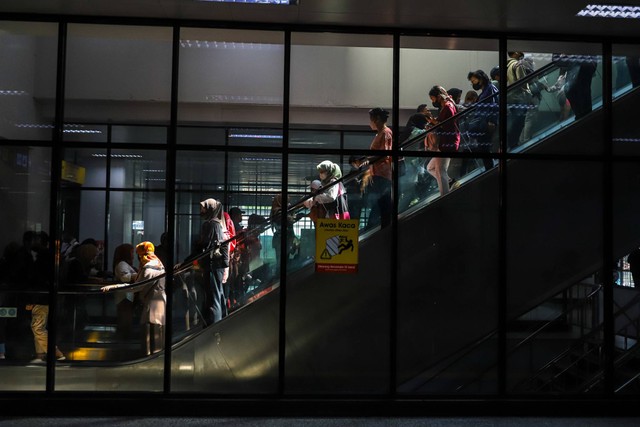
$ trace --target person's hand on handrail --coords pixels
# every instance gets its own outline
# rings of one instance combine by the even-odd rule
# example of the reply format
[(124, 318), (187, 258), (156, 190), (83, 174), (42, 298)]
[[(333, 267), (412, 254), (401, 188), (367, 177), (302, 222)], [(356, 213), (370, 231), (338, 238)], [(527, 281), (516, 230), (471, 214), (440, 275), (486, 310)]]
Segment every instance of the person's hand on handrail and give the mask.
[(122, 283), (120, 284), (113, 284), (104, 286), (99, 289), (103, 292), (108, 292), (112, 290), (121, 288), (131, 285), (126, 283)]

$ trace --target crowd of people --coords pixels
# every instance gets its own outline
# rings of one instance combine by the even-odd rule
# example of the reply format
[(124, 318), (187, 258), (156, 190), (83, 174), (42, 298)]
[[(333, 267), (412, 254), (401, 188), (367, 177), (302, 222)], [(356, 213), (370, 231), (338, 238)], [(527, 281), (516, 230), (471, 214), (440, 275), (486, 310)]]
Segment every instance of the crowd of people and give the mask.
[[(245, 211), (235, 206), (226, 211), (220, 201), (210, 197), (200, 202), (201, 229), (192, 253), (183, 261), (183, 265), (196, 260), (202, 279), (202, 312), (196, 307), (197, 295), (192, 287), (185, 285), (188, 317), (196, 324), (200, 319), (207, 325), (218, 322), (243, 303), (250, 290), (278, 275), (280, 268), (300, 255), (300, 239), (295, 235), (293, 225), (306, 215), (314, 224), (319, 218), (362, 219), (365, 227), (385, 227), (391, 224), (393, 159), (384, 155), (372, 159), (362, 156), (350, 156), (350, 179), (345, 181), (340, 166), (328, 159), (316, 165), (317, 177), (311, 181), (308, 197), (298, 206), (301, 210), (291, 210), (291, 201), (280, 193), (274, 196), (269, 218), (255, 214), (248, 215), (247, 228), (242, 225)], [(471, 88), (462, 96), (464, 90), (433, 85), (427, 93), (432, 109), (426, 103), (420, 104), (408, 120), (399, 138), (400, 144), (433, 128), (424, 138), (424, 150), (435, 153), (425, 160), (423, 170), (434, 179), (441, 197), (456, 188), (456, 180), (449, 176), (450, 154), (464, 149), (481, 155), (484, 169), (489, 170), (495, 166), (490, 154), (499, 148), (497, 139), (500, 69), (496, 66), (487, 73), (480, 69), (468, 72), (467, 79)], [(166, 305), (165, 266), (170, 260), (167, 233), (163, 233), (158, 246), (148, 240), (137, 244), (123, 243), (115, 247), (112, 260), (113, 281), (101, 287), (104, 292), (114, 292), (117, 317), (117, 333), (120, 339), (130, 339), (133, 324), (138, 320), (142, 330), (142, 349), (146, 355), (163, 350)], [(577, 61), (575, 57), (559, 54), (552, 57), (560, 68), (557, 81), (550, 85), (545, 79), (532, 79), (521, 85), (515, 84), (535, 71), (534, 61), (522, 52), (509, 52), (504, 77), (513, 89), (508, 92), (507, 148), (512, 149), (530, 139), (542, 92), (555, 93), (563, 115), (569, 107), (578, 119), (591, 111), (591, 82), (597, 63), (590, 56)], [(29, 312), (34, 345), (34, 363), (43, 363), (48, 356), (49, 278), (53, 269), (49, 252), (49, 236), (44, 232), (26, 231), (21, 244), (13, 243), (7, 246), (0, 261), (0, 275), (5, 282), (24, 284), (27, 290), (23, 309)], [(65, 232), (60, 243), (60, 283), (64, 285), (86, 283), (96, 277), (101, 266), (102, 247), (93, 238), (80, 242)], [(390, 113), (380, 106), (368, 111), (370, 128), (375, 134), (370, 144), (370, 150), (391, 151), (393, 144), (393, 133), (388, 124)], [(261, 258), (262, 246), (260, 236), (269, 226), (273, 232), (272, 245), (276, 262), (268, 267)], [(0, 318), (0, 360), (5, 357), (6, 318)], [(460, 176), (470, 171), (469, 158), (461, 158)], [(50, 355), (60, 361), (67, 357), (56, 347)], [(450, 120), (472, 106), (476, 107), (461, 120)], [(2, 292), (2, 305), (17, 304)]]

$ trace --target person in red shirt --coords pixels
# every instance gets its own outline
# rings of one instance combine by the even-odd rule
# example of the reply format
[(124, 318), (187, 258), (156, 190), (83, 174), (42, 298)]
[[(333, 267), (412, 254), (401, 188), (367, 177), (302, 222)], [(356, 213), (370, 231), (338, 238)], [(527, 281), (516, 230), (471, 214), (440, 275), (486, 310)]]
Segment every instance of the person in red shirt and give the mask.
[[(366, 190), (369, 194), (369, 200), (371, 203), (371, 210), (367, 225), (368, 227), (380, 224), (383, 228), (391, 223), (392, 205), (391, 191), (392, 185), (392, 164), (390, 155), (382, 159), (373, 163), (369, 171), (369, 175), (364, 178)], [(370, 150), (391, 150), (393, 137), (392, 130), (387, 126), (387, 122), (390, 112), (378, 107), (369, 110), (370, 123), (370, 127), (376, 134), (370, 146)]]
[[(444, 123), (433, 131), (437, 137), (437, 145), (435, 151), (444, 152), (454, 152), (458, 151), (460, 140), (460, 134), (455, 120), (447, 120), (454, 116), (457, 112), (454, 102), (445, 89), (441, 86), (435, 86), (428, 93), (434, 107), (439, 109), (439, 113), (437, 118), (428, 118), (429, 122), (434, 126)], [(447, 171), (451, 159), (447, 157), (433, 157), (429, 162), (427, 166), (427, 171), (436, 179), (441, 197), (450, 191), (449, 182), (449, 177)]]

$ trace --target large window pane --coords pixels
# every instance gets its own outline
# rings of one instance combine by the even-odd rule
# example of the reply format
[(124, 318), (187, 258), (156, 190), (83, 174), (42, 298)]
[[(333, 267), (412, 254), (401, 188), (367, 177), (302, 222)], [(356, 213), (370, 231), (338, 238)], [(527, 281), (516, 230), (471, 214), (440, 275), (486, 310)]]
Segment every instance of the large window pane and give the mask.
[[(446, 38), (402, 37), (400, 49), (400, 130), (398, 141), (405, 151), (417, 154), (404, 157), (406, 173), (399, 178), (399, 272), (398, 377), (397, 390), (401, 393), (422, 394), (445, 393), (495, 393), (496, 339), (489, 336), (496, 330), (498, 215), (498, 175), (491, 157), (498, 147), (497, 108), (495, 100), (483, 95), (483, 102), (492, 103), (486, 108), (464, 103), (466, 93), (496, 93), (497, 89), (488, 77), (492, 69), (498, 64), (498, 40), (481, 40)], [(426, 128), (432, 129), (425, 116), (442, 117), (439, 107), (433, 105), (429, 93), (434, 86), (441, 86), (451, 95), (460, 97), (455, 106), (455, 127), (448, 129), (434, 128), (428, 133), (442, 135), (451, 130), (460, 134), (460, 146), (449, 151), (450, 157), (424, 157), (417, 153), (425, 151)], [(470, 72), (487, 76), (475, 90), (468, 78)], [(473, 118), (485, 125), (482, 132), (468, 128), (467, 124)], [(458, 153), (485, 155), (486, 159), (457, 157)], [(486, 170), (492, 174), (481, 181), (474, 179)], [(445, 313), (456, 312), (455, 320)], [(451, 193), (439, 185), (445, 182)], [(451, 319), (444, 323), (437, 320), (445, 317)], [(462, 188), (453, 187), (454, 178)], [(440, 165), (440, 173), (432, 167)], [(448, 194), (439, 201), (441, 194)]]
[(1, 139), (46, 140), (52, 139), (53, 131), (56, 79), (57, 24), (42, 23), (0, 22), (0, 56), (5, 59), (0, 64), (0, 132)]
[[(49, 286), (47, 267), (50, 255), (46, 250), (39, 252), (35, 263), (31, 250), (37, 250), (36, 240), (46, 247), (49, 243), (48, 238), (51, 234), (49, 220), (51, 152), (49, 148), (6, 146), (0, 147), (0, 179), (1, 183), (0, 196), (5, 202), (0, 214), (2, 221), (0, 236), (3, 252), (3, 268), (0, 280), (0, 306), (4, 310), (0, 320), (0, 327), (5, 338), (3, 343), (6, 360), (16, 364), (14, 373), (12, 367), (7, 367), (1, 382), (2, 390), (45, 390), (45, 369), (37, 369), (30, 377), (19, 373), (20, 366), (28, 363), (45, 349), (40, 346), (42, 341), (36, 341), (31, 326), (33, 312), (25, 310), (26, 304), (38, 304), (35, 316), (41, 316), (46, 322), (46, 315)], [(46, 235), (40, 236), (43, 231)]]
[[(601, 153), (603, 147), (601, 138), (603, 118), (602, 105), (602, 65), (601, 46), (596, 44), (545, 42), (510, 40), (508, 44), (508, 50), (511, 55), (507, 61), (507, 69), (501, 73), (502, 78), (506, 78), (509, 87), (507, 93), (507, 132), (506, 136), (508, 151), (531, 153), (563, 153), (596, 154)], [(572, 132), (582, 132), (582, 138), (559, 138), (556, 133), (567, 127), (571, 127)], [(586, 120), (581, 119), (588, 116)]]
[(640, 225), (636, 219), (639, 206), (640, 183), (639, 168), (640, 164), (636, 161), (614, 163), (613, 196), (613, 241), (614, 279), (613, 301), (614, 365), (614, 389), (617, 394), (637, 394), (638, 379), (637, 374), (638, 370), (632, 363), (633, 357), (640, 335), (638, 329), (638, 320), (640, 316), (640, 305), (637, 298), (640, 285)]
[(282, 116), (284, 57), (283, 32), (182, 28), (180, 36), (180, 70), (178, 119), (181, 125), (178, 131), (178, 143), (210, 145), (222, 145), (226, 143), (224, 132), (207, 126), (220, 125), (237, 127), (228, 138), (231, 145), (282, 146), (281, 126)]
[(110, 175), (110, 188), (159, 189), (165, 189), (166, 169), (165, 152), (161, 151), (145, 150), (134, 150), (114, 150), (111, 152)]
[[(384, 393), (388, 388), (388, 352), (381, 350), (389, 344), (388, 316), (389, 308), (384, 297), (390, 285), (390, 247), (387, 240), (389, 227), (377, 233), (377, 239), (367, 241), (368, 251), (364, 249), (365, 242), (361, 241), (357, 272), (353, 274), (316, 272), (314, 263), (323, 261), (317, 255), (314, 223), (308, 218), (297, 216), (298, 220), (289, 226), (290, 241), (300, 241), (300, 250), (289, 251), (287, 291), (287, 335), (285, 392), (293, 394), (326, 393)], [(392, 103), (392, 37), (387, 35), (340, 34), (327, 33), (317, 34), (293, 33), (292, 38), (291, 61), (291, 145), (297, 148), (369, 148), (375, 135), (371, 130), (368, 110), (379, 107), (390, 111)], [(317, 163), (327, 160), (341, 166), (343, 175), (349, 172), (348, 163), (335, 151), (325, 154), (291, 155), (289, 165), (290, 202), (294, 203), (299, 195), (309, 193), (311, 180), (318, 179)], [(311, 320), (318, 316), (325, 318), (327, 313), (332, 313), (330, 324), (319, 325)], [(337, 136), (334, 132), (336, 128), (353, 134)], [(341, 331), (338, 337), (332, 332), (337, 324)], [(321, 256), (327, 257), (333, 252), (320, 250)], [(363, 315), (369, 310), (376, 312), (375, 316)], [(305, 139), (298, 139), (303, 129), (306, 135)], [(320, 245), (326, 249), (329, 239)], [(391, 216), (385, 213), (385, 223)], [(366, 286), (366, 298), (361, 292)], [(392, 182), (387, 179), (389, 190)], [(314, 338), (308, 339), (310, 331)]]
[(613, 150), (615, 154), (636, 155), (640, 154), (640, 132), (635, 122), (640, 110), (638, 99), (640, 82), (640, 45), (613, 45), (613, 70), (612, 74), (613, 98)]
[[(175, 245), (177, 262), (183, 262), (191, 255), (198, 255), (197, 244), (200, 238), (203, 219), (200, 214), (200, 201), (213, 198), (221, 202), (226, 213), (234, 206), (243, 211), (241, 224), (246, 228), (235, 231), (240, 237), (234, 243), (233, 261), (225, 288), (227, 312), (237, 320), (210, 324), (208, 316), (211, 304), (204, 295), (210, 279), (208, 268), (210, 259), (206, 257), (198, 261), (198, 266), (184, 274), (178, 273), (174, 278), (177, 287), (174, 317), (174, 341), (180, 339), (186, 330), (208, 326), (204, 333), (213, 339), (181, 346), (172, 356), (177, 368), (172, 371), (172, 387), (174, 391), (230, 393), (274, 393), (277, 387), (278, 318), (268, 314), (278, 312), (279, 298), (272, 291), (280, 284), (275, 274), (275, 256), (272, 244), (273, 234), (270, 227), (258, 228), (266, 223), (274, 194), (281, 191), (282, 157), (280, 153), (253, 152), (224, 153), (218, 152), (179, 151), (177, 155), (176, 194), (176, 226)], [(246, 305), (260, 298), (267, 299), (250, 310), (242, 310)], [(218, 361), (213, 363), (198, 356), (205, 352)], [(202, 363), (206, 363), (206, 375), (202, 374)], [(224, 340), (215, 339), (223, 332)], [(199, 374), (194, 376), (193, 369)]]
[[(506, 259), (507, 275), (507, 381), (509, 393), (518, 394), (561, 393), (571, 394), (587, 391), (579, 377), (585, 378), (603, 367), (598, 349), (602, 344), (601, 314), (602, 292), (599, 286), (602, 281), (600, 273), (602, 257), (602, 196), (603, 168), (601, 163), (575, 160), (557, 161), (512, 160), (507, 166), (508, 185), (506, 197), (508, 202)], [(596, 393), (604, 391), (601, 387), (592, 387), (587, 390)], [(578, 360), (574, 369), (566, 369)]]
[[(65, 106), (65, 126), (71, 128), (88, 122), (134, 124), (168, 124), (170, 107), (172, 36), (172, 28), (100, 25), (71, 24), (68, 28), (68, 41), (66, 61)], [(113, 135), (115, 142), (166, 142), (163, 137), (154, 134), (155, 129), (116, 128)]]

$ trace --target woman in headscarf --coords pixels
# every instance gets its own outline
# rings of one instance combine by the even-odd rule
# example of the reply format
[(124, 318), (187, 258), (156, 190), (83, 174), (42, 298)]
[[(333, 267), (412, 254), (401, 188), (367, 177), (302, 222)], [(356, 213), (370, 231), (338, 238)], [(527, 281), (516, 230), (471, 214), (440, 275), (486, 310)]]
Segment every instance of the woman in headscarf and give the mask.
[[(165, 283), (164, 276), (154, 281), (151, 281), (140, 290), (139, 294), (143, 307), (141, 323), (143, 325), (144, 341), (143, 345), (147, 355), (157, 352), (162, 350), (164, 341), (165, 309), (166, 302)], [(155, 249), (153, 243), (147, 241), (141, 243), (136, 246), (136, 253), (138, 257), (140, 265), (138, 274), (135, 281), (140, 282), (145, 281), (164, 274), (165, 270), (163, 265), (159, 258), (154, 254)]]
[(227, 315), (226, 297), (224, 290), (225, 273), (228, 274), (229, 260), (229, 243), (221, 244), (228, 239), (226, 223), (221, 203), (215, 199), (210, 198), (200, 202), (200, 215), (204, 221), (201, 228), (200, 242), (203, 250), (210, 253), (209, 262), (202, 262), (205, 269), (205, 276), (209, 278), (209, 283), (205, 283), (205, 321), (209, 324), (219, 321)]
[[(313, 198), (305, 200), (305, 206), (311, 209), (316, 206), (318, 217), (323, 218), (349, 219), (349, 215), (346, 200), (346, 192), (341, 182), (319, 192)], [(317, 170), (319, 174), (321, 186), (325, 187), (341, 178), (342, 174), (340, 166), (330, 161), (326, 160), (317, 165)]]
[[(164, 276), (165, 272), (164, 266), (154, 252), (155, 248), (152, 242), (146, 241), (137, 245), (135, 249), (139, 262), (139, 269), (135, 279), (136, 283), (145, 282), (139, 286), (134, 286), (130, 289), (137, 291), (143, 307), (141, 318), (143, 337), (143, 351), (148, 355), (161, 351), (164, 343), (164, 332), (166, 303), (165, 282)], [(128, 286), (127, 283), (108, 285), (101, 288), (103, 292)], [(154, 280), (157, 276), (163, 276)]]

